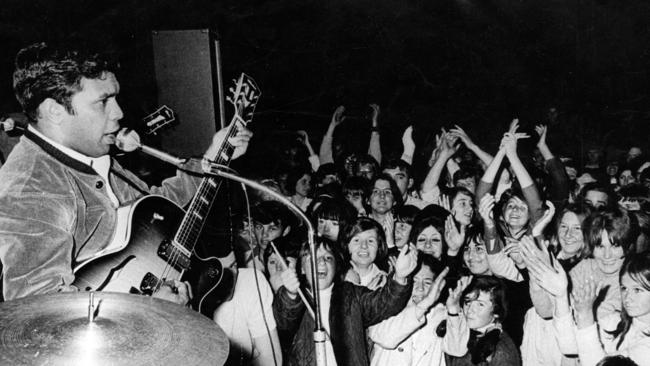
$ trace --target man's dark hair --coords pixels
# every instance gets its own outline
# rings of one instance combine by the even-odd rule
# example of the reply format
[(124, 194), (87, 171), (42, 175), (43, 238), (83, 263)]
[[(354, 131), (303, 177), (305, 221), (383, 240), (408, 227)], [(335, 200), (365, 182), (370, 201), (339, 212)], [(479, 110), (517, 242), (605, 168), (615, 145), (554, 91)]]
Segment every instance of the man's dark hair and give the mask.
[(58, 46), (51, 46), (44, 43), (37, 43), (26, 47), (19, 51), (15, 60), (15, 70), (13, 76), (13, 85), (15, 94), (24, 111), (32, 122), (36, 122), (38, 115), (38, 107), (45, 99), (50, 98), (63, 105), (70, 114), (74, 114), (71, 102), (72, 96), (82, 90), (81, 83), (82, 78), (93, 79), (103, 78), (105, 72), (114, 72), (118, 66), (102, 55), (88, 51), (75, 50), (64, 45)]
[(411, 165), (402, 159), (392, 158), (383, 163), (382, 168), (381, 166), (382, 171), (388, 169), (398, 169), (403, 172), (407, 174), (408, 178), (413, 178)]

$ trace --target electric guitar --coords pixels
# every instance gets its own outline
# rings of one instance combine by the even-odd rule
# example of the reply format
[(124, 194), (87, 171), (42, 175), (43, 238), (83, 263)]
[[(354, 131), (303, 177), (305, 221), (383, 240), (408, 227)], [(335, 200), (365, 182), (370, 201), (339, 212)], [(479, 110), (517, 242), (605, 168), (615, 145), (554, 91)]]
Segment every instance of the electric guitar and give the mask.
[[(167, 280), (176, 279), (190, 282), (193, 295), (191, 307), (210, 318), (229, 290), (222, 290), (234, 286), (234, 279), (231, 272), (223, 269), (217, 257), (200, 257), (195, 249), (206, 218), (222, 183), (219, 178), (207, 177), (202, 180), (186, 211), (165, 197), (150, 194), (117, 209), (117, 222), (112, 241), (108, 247), (89, 259), (74, 266), (75, 281), (74, 285), (83, 290), (125, 292), (145, 294), (154, 294)], [(225, 138), (216, 155), (210, 158), (217, 164), (228, 165), (235, 148), (227, 141), (236, 134), (239, 127), (245, 127), (252, 119), (254, 110), (260, 95), (259, 89), (252, 78), (242, 74), (230, 90), (234, 94), (227, 99), (234, 106), (235, 112)], [(158, 123), (170, 123), (161, 113), (148, 120), (159, 120), (150, 127), (157, 127)]]

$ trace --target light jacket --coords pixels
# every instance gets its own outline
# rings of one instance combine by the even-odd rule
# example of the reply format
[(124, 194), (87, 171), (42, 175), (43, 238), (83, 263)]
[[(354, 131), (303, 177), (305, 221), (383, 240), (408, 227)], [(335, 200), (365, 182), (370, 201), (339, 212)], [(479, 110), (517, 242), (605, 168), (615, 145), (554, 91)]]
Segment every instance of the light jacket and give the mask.
[[(110, 243), (114, 233), (117, 207), (111, 202), (106, 189), (106, 182), (89, 166), (71, 158), (27, 130), (0, 170), (0, 260), (4, 266), (3, 293), (6, 300), (37, 294), (60, 291), (75, 291), (73, 269), (74, 263), (87, 259)], [(183, 206), (190, 201), (201, 179), (179, 172), (176, 176), (164, 181), (161, 187), (148, 188), (146, 184), (121, 166), (113, 159), (108, 179), (115, 194), (122, 205), (150, 193), (160, 194)]]

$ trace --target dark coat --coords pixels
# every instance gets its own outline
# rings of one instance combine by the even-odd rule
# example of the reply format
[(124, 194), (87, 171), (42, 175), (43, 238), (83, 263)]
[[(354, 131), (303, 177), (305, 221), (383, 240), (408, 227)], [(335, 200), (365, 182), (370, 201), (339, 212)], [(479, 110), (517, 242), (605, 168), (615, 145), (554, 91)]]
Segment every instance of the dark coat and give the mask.
[[(399, 313), (406, 305), (411, 295), (412, 284), (402, 285), (391, 279), (386, 285), (375, 291), (347, 282), (338, 282), (334, 284), (329, 315), (329, 320), (332, 346), (338, 366), (361, 366), (370, 364), (366, 342), (365, 329)], [(278, 330), (284, 334), (295, 334), (288, 357), (287, 365), (298, 366), (315, 365), (314, 345), (313, 341), (314, 321), (308, 313), (299, 298), (291, 299), (284, 288), (281, 288), (275, 298), (273, 308)]]

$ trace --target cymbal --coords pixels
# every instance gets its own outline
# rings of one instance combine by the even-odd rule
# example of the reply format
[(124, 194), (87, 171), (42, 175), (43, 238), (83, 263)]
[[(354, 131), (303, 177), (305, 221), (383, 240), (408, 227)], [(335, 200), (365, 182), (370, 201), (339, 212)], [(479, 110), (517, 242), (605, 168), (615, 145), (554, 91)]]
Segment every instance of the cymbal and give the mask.
[(94, 320), (89, 322), (89, 292), (75, 292), (33, 296), (0, 303), (0, 365), (224, 365), (229, 351), (228, 338), (215, 322), (188, 308), (163, 300), (145, 296), (119, 293), (94, 292)]

